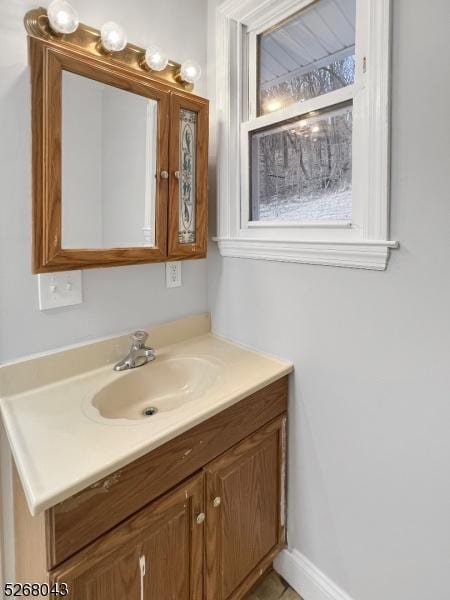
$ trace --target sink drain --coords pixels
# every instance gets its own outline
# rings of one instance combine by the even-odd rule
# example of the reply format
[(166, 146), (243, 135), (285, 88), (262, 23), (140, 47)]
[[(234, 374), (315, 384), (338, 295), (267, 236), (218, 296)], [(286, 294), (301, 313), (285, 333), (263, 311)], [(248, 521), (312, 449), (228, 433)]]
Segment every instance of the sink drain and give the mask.
[(154, 407), (149, 407), (145, 409), (144, 408), (143, 415), (146, 416), (152, 416), (157, 413), (158, 409)]

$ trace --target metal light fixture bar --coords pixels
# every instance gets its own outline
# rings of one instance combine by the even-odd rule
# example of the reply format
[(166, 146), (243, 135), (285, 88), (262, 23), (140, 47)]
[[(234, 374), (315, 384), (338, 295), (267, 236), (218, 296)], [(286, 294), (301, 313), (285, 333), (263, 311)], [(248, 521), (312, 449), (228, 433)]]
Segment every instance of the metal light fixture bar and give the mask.
[(193, 84), (182, 80), (181, 75), (181, 64), (170, 60), (163, 71), (150, 70), (145, 61), (145, 49), (130, 43), (120, 52), (110, 53), (102, 47), (100, 31), (81, 22), (74, 33), (66, 34), (59, 34), (52, 30), (49, 24), (47, 12), (43, 7), (29, 11), (24, 18), (25, 29), (30, 36), (48, 41), (54, 41), (58, 46), (80, 51), (87, 55), (97, 57), (115, 64), (121, 64), (126, 67), (147, 75), (153, 79), (167, 82), (180, 89), (193, 91)]

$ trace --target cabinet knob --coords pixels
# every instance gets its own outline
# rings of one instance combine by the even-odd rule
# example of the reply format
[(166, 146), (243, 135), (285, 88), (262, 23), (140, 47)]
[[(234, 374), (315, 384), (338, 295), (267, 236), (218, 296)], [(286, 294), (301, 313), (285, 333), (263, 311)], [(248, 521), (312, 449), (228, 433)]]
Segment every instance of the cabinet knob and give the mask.
[(176, 179), (179, 179), (180, 177), (180, 170), (179, 172), (178, 170), (174, 172), (174, 175)]
[(214, 497), (213, 503), (213, 507), (216, 508), (220, 506), (221, 502), (221, 498), (219, 496), (215, 498)]
[(164, 170), (162, 170), (160, 174), (161, 178), (163, 179), (167, 179), (169, 178), (169, 174), (168, 171)]
[(200, 525), (201, 524), (205, 521), (205, 513), (201, 512), (203, 513), (199, 513), (196, 518), (196, 523)]

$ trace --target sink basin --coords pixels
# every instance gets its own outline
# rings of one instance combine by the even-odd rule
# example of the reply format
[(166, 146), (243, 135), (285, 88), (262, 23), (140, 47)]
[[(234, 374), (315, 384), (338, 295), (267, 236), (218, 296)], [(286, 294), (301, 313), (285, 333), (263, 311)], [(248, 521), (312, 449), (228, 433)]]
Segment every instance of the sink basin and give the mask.
[(153, 362), (141, 367), (119, 374), (115, 380), (107, 384), (94, 395), (90, 403), (97, 410), (101, 417), (109, 419), (125, 419), (134, 421), (148, 419), (159, 413), (175, 410), (181, 406), (204, 395), (217, 380), (221, 368), (219, 363), (208, 358), (195, 356), (185, 356), (169, 358), (158, 358)]

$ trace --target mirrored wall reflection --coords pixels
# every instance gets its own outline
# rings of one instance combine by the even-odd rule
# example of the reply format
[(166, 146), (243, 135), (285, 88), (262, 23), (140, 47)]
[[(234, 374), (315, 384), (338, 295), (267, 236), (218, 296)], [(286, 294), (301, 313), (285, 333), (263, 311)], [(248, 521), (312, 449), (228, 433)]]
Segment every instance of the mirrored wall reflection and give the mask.
[(250, 133), (251, 161), (251, 182), (250, 217), (251, 221), (349, 221), (352, 217), (352, 103), (343, 106), (335, 107), (267, 128)]
[(181, 109), (180, 114), (180, 164), (179, 187), (179, 243), (183, 244), (196, 242), (196, 212), (195, 208), (196, 186), (196, 173), (197, 119), (197, 112), (185, 109)]
[(157, 152), (157, 102), (153, 100), (64, 71), (62, 81), (62, 248), (106, 248), (154, 246)]

